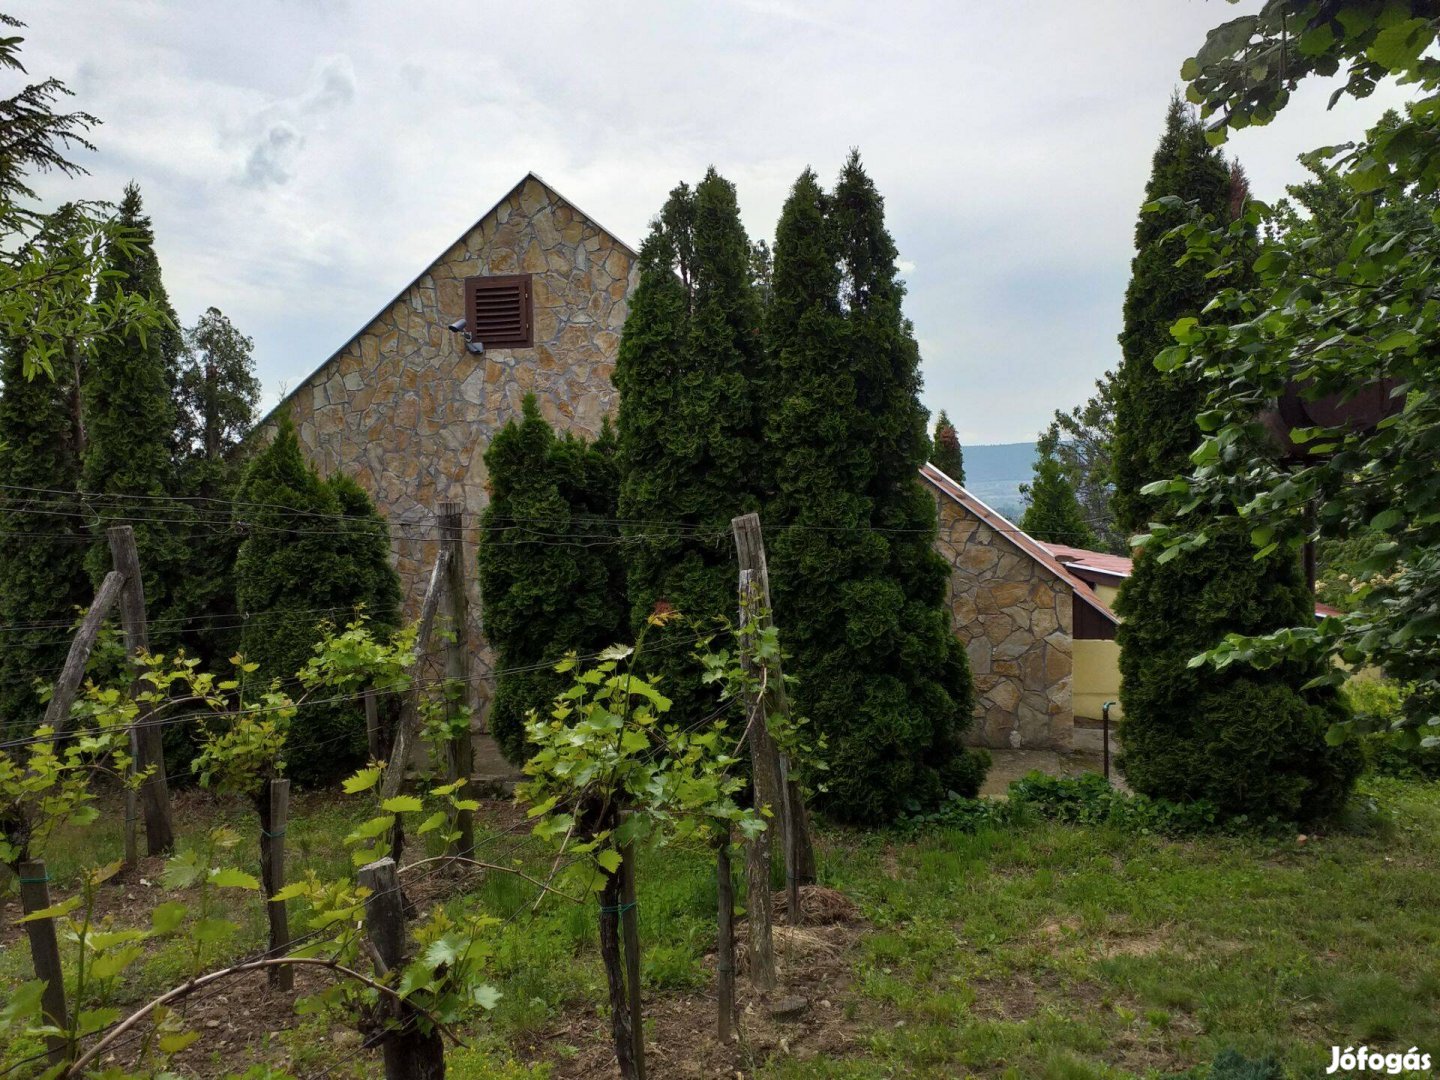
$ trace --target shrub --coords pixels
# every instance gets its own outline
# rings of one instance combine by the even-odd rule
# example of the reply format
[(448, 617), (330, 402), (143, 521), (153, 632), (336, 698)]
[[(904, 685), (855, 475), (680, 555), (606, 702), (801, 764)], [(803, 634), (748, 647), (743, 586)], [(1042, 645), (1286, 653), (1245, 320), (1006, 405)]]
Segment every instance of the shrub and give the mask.
[[(345, 622), (347, 612), (363, 609), (378, 634), (394, 628), (399, 620), (400, 585), (389, 559), (389, 532), (367, 494), (350, 478), (338, 475), (326, 481), (303, 459), (293, 424), (282, 416), (274, 440), (249, 464), (239, 498), (246, 536), (236, 563), (237, 603), (241, 613), (265, 613), (248, 617), (240, 644), (246, 658), (260, 665), (255, 678), (290, 682), (311, 657), (327, 623)], [(342, 778), (364, 762), (366, 751), (364, 715), (358, 702), (307, 703), (291, 724), (287, 769), (296, 782), (314, 786)]]
[(500, 674), (490, 716), (490, 728), (506, 757), (518, 765), (528, 756), (523, 728), (530, 709), (548, 710), (550, 701), (570, 683), (552, 668), (568, 651), (589, 654), (625, 637), (628, 625), (623, 566), (617, 553), (618, 530), (613, 520), (618, 486), (613, 442), (608, 425), (594, 444), (568, 434), (558, 438), (540, 414), (534, 396), (526, 396), (521, 419), (510, 421), (495, 437), (485, 455), (492, 495), (482, 517), (478, 561), (487, 639), (495, 646)]
[(1380, 676), (1356, 675), (1344, 684), (1343, 693), (1356, 718), (1356, 726), (1364, 732), (1359, 739), (1368, 772), (1378, 775), (1410, 780), (1440, 778), (1440, 746), (1425, 747), (1420, 743), (1421, 733), (1396, 726), (1403, 724), (1408, 687), (1398, 682)]
[(1212, 831), (1220, 817), (1214, 804), (1202, 801), (1178, 803), (1125, 792), (1112, 786), (1102, 775), (1091, 773), (1073, 778), (1057, 778), (1033, 771), (1010, 785), (1008, 798), (1027, 812), (1043, 819), (1078, 825), (1106, 825), (1141, 833), (1182, 834)]

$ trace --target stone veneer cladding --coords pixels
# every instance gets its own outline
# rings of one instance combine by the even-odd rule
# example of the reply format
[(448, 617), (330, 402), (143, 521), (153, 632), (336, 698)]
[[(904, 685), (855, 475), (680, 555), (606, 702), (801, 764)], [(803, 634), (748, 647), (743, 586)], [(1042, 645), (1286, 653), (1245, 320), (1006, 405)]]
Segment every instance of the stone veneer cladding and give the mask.
[(989, 747), (1069, 750), (1073, 725), (1071, 698), (1073, 591), (1069, 585), (991, 526), (945, 493), (938, 491), (939, 535), (936, 547), (952, 567), (949, 596), (954, 631), (967, 648), (976, 692), (975, 724), (968, 737), (969, 742)]
[[(436, 552), (435, 504), (442, 499), (462, 500), (467, 511), (466, 569), (474, 586), (474, 528), (488, 499), (484, 453), (497, 430), (520, 413), (524, 395), (534, 392), (543, 415), (556, 428), (594, 436), (618, 402), (611, 380), (629, 295), (639, 274), (635, 253), (596, 225), (532, 174), (516, 187), (286, 400), (305, 453), (324, 473), (343, 469), (369, 491), (393, 526), (396, 559), (410, 615), (417, 611)], [(465, 316), (463, 280), (471, 275), (533, 273), (534, 347), (523, 349), (494, 349), (475, 356), (448, 326)], [(480, 612), (478, 593), (473, 593), (472, 612)]]
[[(435, 503), (459, 499), (468, 511), (466, 546), (472, 613), (481, 613), (474, 572), (474, 528), (489, 497), (483, 455), (496, 431), (520, 412), (524, 394), (535, 393), (541, 412), (554, 427), (593, 436), (618, 403), (611, 377), (630, 294), (638, 279), (637, 255), (530, 174), (286, 400), (306, 456), (325, 473), (343, 469), (366, 487), (391, 523), (408, 614), (416, 614), (436, 552)], [(967, 647), (977, 690), (977, 723), (970, 740), (990, 747), (1069, 748), (1072, 593), (1066, 584), (952, 499), (941, 493), (938, 549), (951, 565), (951, 606), (955, 631)], [(495, 349), (473, 356), (448, 326), (465, 315), (463, 280), (473, 274), (533, 273), (534, 347), (526, 349)], [(489, 696), (477, 685), (477, 705)]]

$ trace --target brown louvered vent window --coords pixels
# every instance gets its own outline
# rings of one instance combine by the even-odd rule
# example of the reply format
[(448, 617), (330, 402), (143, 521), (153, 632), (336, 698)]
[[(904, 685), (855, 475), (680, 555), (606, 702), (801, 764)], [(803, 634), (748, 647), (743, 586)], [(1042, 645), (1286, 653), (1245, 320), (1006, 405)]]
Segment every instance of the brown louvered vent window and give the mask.
[(469, 277), (465, 281), (467, 331), (471, 340), (483, 344), (486, 350), (505, 348), (527, 348), (533, 346), (532, 281), (530, 274)]

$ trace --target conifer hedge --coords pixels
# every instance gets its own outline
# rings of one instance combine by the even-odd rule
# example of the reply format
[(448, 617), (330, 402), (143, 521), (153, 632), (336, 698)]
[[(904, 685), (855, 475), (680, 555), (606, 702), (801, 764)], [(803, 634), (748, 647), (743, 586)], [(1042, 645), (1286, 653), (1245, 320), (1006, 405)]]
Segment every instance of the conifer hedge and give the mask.
[(490, 729), (509, 761), (519, 764), (526, 758), (525, 719), (531, 708), (545, 712), (555, 695), (570, 685), (570, 678), (551, 669), (568, 651), (588, 655), (629, 637), (628, 613), (615, 517), (618, 488), (614, 438), (607, 423), (593, 444), (569, 433), (556, 437), (531, 394), (525, 398), (521, 418), (509, 422), (495, 437), (485, 455), (491, 498), (482, 516), (478, 561), (486, 637), (496, 650), (499, 675), (490, 714)]
[(179, 619), (191, 614), (179, 609), (176, 593), (182, 586), (187, 547), (211, 530), (201, 528), (191, 506), (168, 497), (178, 493), (175, 454), (177, 418), (173, 392), (181, 341), (154, 249), (153, 231), (137, 187), (132, 183), (125, 191), (116, 216), (134, 244), (127, 249), (111, 248), (108, 269), (117, 275), (106, 284), (109, 289), (141, 294), (167, 315), (171, 324), (142, 336), (134, 331), (102, 341), (86, 365), (82, 389), (85, 435), (82, 474), (83, 489), (110, 498), (100, 499), (87, 564), (92, 581), (98, 584), (113, 566), (104, 527), (115, 521), (132, 524), (141, 566), (152, 650), (167, 653), (179, 639)]
[[(324, 480), (303, 458), (292, 422), (282, 415), (274, 439), (249, 464), (237, 503), (238, 524), (245, 535), (236, 564), (236, 601), (245, 622), (241, 640), (242, 653), (260, 667), (252, 678), (292, 680), (310, 657), (326, 622), (342, 624), (361, 608), (379, 634), (398, 626), (401, 595), (398, 577), (391, 566), (389, 529), (367, 494), (354, 480), (340, 473)], [(364, 762), (366, 751), (364, 715), (358, 702), (304, 704), (292, 722), (286, 771), (301, 784), (319, 785), (339, 779)]]
[[(1205, 545), (1164, 561), (1143, 549), (1119, 595), (1123, 722), (1121, 767), (1130, 785), (1144, 794), (1174, 800), (1207, 798), (1228, 815), (1301, 819), (1325, 815), (1341, 805), (1361, 767), (1354, 747), (1327, 745), (1326, 732), (1345, 710), (1332, 690), (1304, 689), (1315, 669), (1291, 664), (1263, 669), (1191, 667), (1189, 661), (1229, 632), (1257, 634), (1312, 621), (1314, 599), (1293, 556), (1278, 554), (1257, 561), (1247, 534), (1230, 526)], [(1137, 252), (1126, 300), (1121, 363), (1117, 380), (1114, 505), (1120, 527), (1133, 534), (1173, 512), (1161, 496), (1141, 493), (1145, 484), (1190, 472), (1189, 454), (1199, 441), (1197, 415), (1204, 406), (1205, 388), (1194, 374), (1158, 371), (1155, 354), (1174, 342), (1169, 329), (1179, 318), (1199, 315), (1217, 287), (1200, 264), (1175, 265), (1182, 251), (1162, 238), (1177, 221), (1175, 212), (1142, 212), (1136, 234)], [(1177, 194), (1217, 221), (1229, 218), (1244, 194), (1234, 186), (1239, 174), (1205, 140), (1203, 128), (1184, 103), (1174, 99), (1156, 155), (1145, 201)]]
[(766, 465), (760, 446), (762, 366), (759, 305), (752, 278), (752, 248), (741, 224), (734, 186), (711, 170), (693, 190), (683, 184), (673, 192), (640, 252), (640, 280), (631, 300), (613, 379), (621, 394), (618, 425), (620, 479), (619, 514), (630, 543), (625, 544), (632, 633), (645, 633), (647, 618), (661, 601), (682, 613), (691, 623), (649, 631), (645, 662), (674, 701), (673, 716), (686, 723), (715, 710), (715, 693), (702, 685), (685, 640), (695, 635), (694, 625), (721, 616), (733, 619), (737, 606), (737, 574), (730, 524), (732, 517), (759, 509)]
[(6, 738), (30, 734), (43, 716), (44, 707), (34, 687), (37, 678), (49, 683), (59, 674), (69, 647), (68, 630), (78, 608), (89, 604), (92, 592), (84, 567), (87, 534), (76, 491), (80, 469), (75, 423), (76, 387), (71, 373), (57, 366), (55, 379), (42, 374), (27, 380), (23, 368), (23, 346), (7, 341), (0, 356), (0, 623), (7, 628), (0, 654), (0, 731)]
[(901, 307), (904, 289), (897, 275), (895, 246), (884, 226), (882, 198), (853, 154), (833, 194), (826, 194), (808, 169), (795, 184), (778, 225), (767, 330), (767, 452), (772, 455), (775, 490), (765, 509), (775, 613), (797, 678), (795, 706), (827, 740), (824, 809), (843, 821), (887, 823), (905, 810), (935, 804), (950, 790), (973, 796), (984, 774), (983, 758), (962, 749), (960, 737), (971, 721), (972, 691), (968, 665), (944, 607), (948, 568), (933, 548), (937, 527), (936, 504), (917, 476), (928, 451), (925, 412), (919, 403), (919, 349)]

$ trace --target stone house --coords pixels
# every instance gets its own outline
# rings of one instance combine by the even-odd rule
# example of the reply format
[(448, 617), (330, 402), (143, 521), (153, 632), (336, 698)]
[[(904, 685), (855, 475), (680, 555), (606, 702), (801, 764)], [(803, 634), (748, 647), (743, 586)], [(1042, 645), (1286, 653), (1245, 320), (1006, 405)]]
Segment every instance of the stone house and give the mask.
[[(488, 500), (483, 455), (494, 435), (520, 411), (524, 395), (534, 392), (543, 415), (556, 428), (593, 436), (618, 403), (611, 380), (630, 293), (638, 279), (637, 253), (531, 172), (437, 257), (286, 397), (281, 407), (288, 409), (305, 453), (321, 471), (345, 470), (369, 491), (391, 523), (396, 561), (412, 616), (418, 608), (437, 549), (436, 503), (459, 499), (472, 527)], [(967, 645), (978, 692), (975, 741), (996, 747), (1069, 748), (1075, 717), (1112, 692), (1106, 671), (1113, 669), (1114, 617), (1106, 603), (1052, 554), (932, 466), (921, 471), (940, 505), (940, 550), (952, 566), (951, 601), (956, 633)], [(473, 568), (473, 529), (467, 529), (467, 564)], [(471, 611), (481, 624), (479, 595), (471, 595)], [(486, 695), (481, 683), (474, 703), (483, 708)]]
[[(1104, 595), (1056, 554), (1059, 549), (1037, 541), (931, 464), (920, 475), (937, 499), (939, 526), (937, 549), (951, 566), (950, 603), (955, 634), (965, 643), (976, 691), (976, 722), (970, 740), (987, 747), (1067, 750), (1073, 747), (1076, 721), (1100, 720), (1104, 702), (1119, 697), (1118, 647), (1114, 639), (1118, 620)], [(1065, 553), (1102, 560), (1110, 557), (1065, 547)]]
[[(322, 472), (346, 471), (370, 492), (391, 523), (397, 564), (410, 613), (417, 611), (437, 549), (436, 504), (445, 499), (462, 501), (472, 526), (488, 501), (483, 455), (495, 433), (520, 413), (525, 394), (535, 393), (543, 416), (555, 427), (594, 437), (617, 403), (610, 380), (631, 292), (638, 276), (637, 254), (531, 172), (464, 232), (284, 399), (304, 452)], [(466, 529), (468, 566), (474, 567), (473, 530)], [(480, 612), (478, 593), (472, 594), (471, 612)]]

